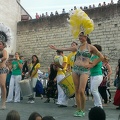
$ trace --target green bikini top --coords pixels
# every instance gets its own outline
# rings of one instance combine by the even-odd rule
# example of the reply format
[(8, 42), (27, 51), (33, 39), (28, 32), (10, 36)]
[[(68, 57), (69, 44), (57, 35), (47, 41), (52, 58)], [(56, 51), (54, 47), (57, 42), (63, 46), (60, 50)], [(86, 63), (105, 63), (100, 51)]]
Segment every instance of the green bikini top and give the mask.
[(76, 54), (76, 58), (80, 56), (84, 58), (91, 58), (91, 53), (90, 53), (88, 48), (88, 44), (87, 43), (86, 47), (87, 48), (81, 51), (80, 48), (80, 46), (78, 49)]

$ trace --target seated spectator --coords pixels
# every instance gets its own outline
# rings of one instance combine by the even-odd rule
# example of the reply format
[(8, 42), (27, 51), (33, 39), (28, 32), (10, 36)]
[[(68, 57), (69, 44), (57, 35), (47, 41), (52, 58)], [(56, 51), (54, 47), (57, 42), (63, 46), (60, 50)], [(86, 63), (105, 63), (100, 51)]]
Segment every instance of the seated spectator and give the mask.
[(46, 17), (45, 16), (43, 12), (42, 14), (42, 18)]
[(45, 17), (48, 17), (49, 16), (47, 12), (46, 11)]
[(95, 5), (93, 3), (93, 8), (95, 8)]
[(56, 119), (52, 116), (45, 116), (41, 119), (44, 120), (54, 120)]
[(11, 110), (7, 115), (6, 120), (20, 120), (20, 116), (18, 112), (14, 110)]
[(64, 8), (62, 11), (62, 14), (65, 14), (66, 13)]
[(102, 6), (106, 6), (106, 1), (105, 3), (104, 1)]
[(82, 6), (81, 5), (80, 9), (83, 10)]
[(72, 12), (74, 10), (72, 9), (68, 12)]
[(58, 13), (59, 12), (55, 11), (55, 15), (58, 15)]
[(99, 7), (101, 7), (102, 6), (100, 2), (98, 6)]
[(74, 8), (75, 11), (77, 9), (75, 5)]
[(88, 114), (88, 120), (106, 120), (106, 115), (104, 110), (100, 107), (95, 107), (91, 108), (91, 109)]
[(39, 19), (40, 17), (37, 12), (36, 14), (36, 19)]
[(111, 3), (109, 4), (114, 4), (113, 0), (111, 0)]
[(33, 112), (33, 114), (32, 112), (28, 119), (29, 120), (42, 120), (42, 116), (38, 113), (37, 112)]
[(84, 10), (88, 9), (88, 7), (84, 6)]
[(89, 9), (93, 8), (91, 7), (93, 6), (89, 5)]
[(50, 15), (51, 17), (54, 16), (53, 12), (51, 12)]

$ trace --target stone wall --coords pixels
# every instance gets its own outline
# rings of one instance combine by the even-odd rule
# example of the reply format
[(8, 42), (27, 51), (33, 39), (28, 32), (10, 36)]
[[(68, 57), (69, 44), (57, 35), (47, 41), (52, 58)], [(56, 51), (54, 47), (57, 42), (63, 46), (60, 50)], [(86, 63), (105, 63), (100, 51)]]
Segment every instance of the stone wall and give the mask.
[[(57, 53), (53, 50), (49, 49), (48, 44), (53, 44), (59, 47), (63, 47), (70, 46), (71, 42), (75, 40), (72, 36), (67, 22), (68, 14), (60, 14), (62, 15), (45, 18), (44, 18), (37, 20), (32, 20), (25, 22), (19, 22), (17, 28), (18, 26), (17, 37), (17, 50), (25, 56), (30, 57), (34, 54), (38, 55), (39, 58), (41, 63), (41, 70), (42, 70), (46, 71), (48, 66), (53, 60), (53, 56)], [(94, 9), (89, 9), (85, 11), (90, 17), (90, 18), (94, 20), (95, 25), (95, 29), (90, 36), (93, 45), (94, 44), (98, 44), (102, 45), (103, 49), (103, 54), (107, 54), (110, 59), (110, 63), (112, 67), (114, 74), (115, 68), (116, 64), (117, 66), (117, 61), (120, 57), (120, 33), (120, 5), (117, 4), (109, 6), (96, 8)], [(69, 53), (64, 51), (65, 55)], [(78, 40), (75, 41), (79, 42)]]
[(10, 47), (8, 45), (8, 49), (9, 53), (10, 53), (14, 54), (16, 50), (16, 43), (17, 35), (16, 37), (17, 31), (17, 22), (20, 21), (21, 21), (21, 14), (24, 15), (26, 15), (27, 14), (24, 8), (19, 4), (17, 4), (21, 1), (19, 0), (18, 1), (17, 3), (17, 0), (0, 0), (0, 23), (4, 23), (5, 25), (11, 29), (11, 39), (12, 37)]

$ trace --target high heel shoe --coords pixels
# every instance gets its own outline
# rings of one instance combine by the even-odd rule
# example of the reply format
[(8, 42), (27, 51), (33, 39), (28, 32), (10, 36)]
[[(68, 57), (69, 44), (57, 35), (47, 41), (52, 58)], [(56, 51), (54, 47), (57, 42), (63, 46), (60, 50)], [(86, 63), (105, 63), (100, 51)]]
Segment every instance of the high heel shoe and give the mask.
[(50, 101), (50, 99), (48, 99), (43, 103), (49, 103)]

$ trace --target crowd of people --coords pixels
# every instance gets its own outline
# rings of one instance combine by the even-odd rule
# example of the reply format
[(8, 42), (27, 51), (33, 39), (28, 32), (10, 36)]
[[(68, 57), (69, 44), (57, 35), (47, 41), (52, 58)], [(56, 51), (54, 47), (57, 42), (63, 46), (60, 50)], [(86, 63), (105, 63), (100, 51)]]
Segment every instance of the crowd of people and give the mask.
[[(56, 106), (64, 108), (68, 106), (68, 99), (74, 96), (75, 100), (75, 104), (76, 110), (73, 114), (74, 117), (85, 117), (86, 97), (85, 92), (87, 89), (87, 84), (90, 79), (90, 90), (93, 97), (94, 103), (94, 107), (90, 108), (90, 111), (88, 117), (89, 120), (95, 120), (99, 116), (100, 120), (105, 120), (106, 116), (104, 111), (104, 107), (108, 105), (109, 102), (111, 102), (111, 91), (110, 93), (111, 77), (112, 71), (108, 56), (102, 54), (102, 46), (98, 45), (99, 44), (92, 45), (89, 37), (86, 31), (82, 31), (80, 30), (77, 36), (79, 40), (80, 46), (77, 42), (73, 41), (69, 47), (59, 48), (53, 45), (48, 45), (49, 49), (55, 50), (56, 54), (53, 59), (48, 72), (48, 80), (46, 88), (44, 90), (38, 73), (41, 66), (37, 55), (32, 55), (32, 57), (25, 61), (23, 56), (20, 56), (20, 53), (16, 52), (15, 53), (14, 57), (10, 57), (6, 49), (6, 45), (2, 38), (3, 34), (0, 38), (0, 78), (1, 96), (2, 104), (1, 109), (4, 110), (6, 109), (6, 103), (20, 103), (22, 99), (21, 98), (27, 92), (28, 101), (26, 102), (29, 103), (34, 104), (35, 102), (36, 93), (43, 94), (46, 96), (46, 101), (43, 103), (49, 103), (51, 97), (55, 99)], [(115, 85), (117, 89), (114, 97), (113, 104), (117, 106), (116, 110), (120, 110), (120, 60), (119, 58), (118, 63), (116, 70), (115, 79)], [(39, 113), (35, 112), (29, 116), (28, 120), (45, 120), (50, 119), (54, 120), (53, 116), (48, 116), (42, 117)], [(6, 119), (12, 120), (11, 116), (15, 117), (19, 120), (20, 116), (18, 112), (14, 110), (9, 112)], [(69, 96), (68, 93), (70, 93), (69, 88), (70, 86), (73, 91), (75, 93)], [(64, 51), (70, 51), (69, 55), (64, 55)], [(26, 82), (28, 84), (23, 84), (25, 78), (28, 78)], [(67, 80), (67, 76), (71, 78), (66, 82), (62, 82)], [(22, 88), (21, 84), (25, 85), (29, 85)], [(26, 89), (26, 91), (23, 90)], [(76, 9), (78, 8), (73, 8)], [(88, 16), (87, 19), (88, 21)], [(7, 93), (6, 91), (7, 88)]]
[[(57, 15), (68, 13), (68, 11), (64, 10), (66, 9), (64, 7), (61, 12), (62, 13), (58, 13), (58, 11), (55, 11), (55, 13), (51, 12), (49, 15), (48, 12), (40, 14), (36, 13), (35, 18), (38, 19), (47, 17), (51, 16), (50, 17)], [(103, 4), (99, 3), (97, 7), (102, 7), (110, 5), (113, 5), (114, 4), (113, 0), (111, 0), (111, 2), (107, 4), (106, 2), (101, 3)], [(95, 4), (87, 6), (82, 7), (82, 6), (79, 8), (83, 10), (96, 8)], [(75, 5), (74, 8), (70, 10), (69, 11), (69, 12), (72, 11), (77, 9), (77, 8)], [(118, 0), (118, 4), (119, 4), (119, 0)]]
[[(60, 85), (59, 83), (63, 80), (68, 73), (72, 75), (73, 80), (75, 88), (75, 104), (77, 108), (77, 109), (73, 115), (76, 117), (81, 117), (85, 116), (85, 100), (86, 102), (85, 89), (89, 78), (90, 80), (90, 88), (94, 101), (94, 106), (99, 107), (103, 109), (103, 107), (108, 105), (108, 102), (111, 102), (111, 94), (109, 88), (111, 83), (110, 78), (112, 71), (111, 67), (109, 63), (109, 60), (107, 56), (102, 55), (101, 50), (102, 52), (102, 48), (101, 46), (96, 44), (92, 46), (90, 39), (83, 33), (85, 32), (81, 32), (79, 35), (79, 41), (82, 43), (79, 45), (74, 41), (72, 42), (70, 47), (66, 48), (57, 48), (57, 47), (53, 45), (49, 45), (50, 48), (56, 50), (56, 55), (53, 62), (50, 66), (47, 86), (46, 91), (46, 99), (45, 103), (49, 103), (51, 97), (57, 100), (56, 104), (60, 107), (67, 107), (68, 105), (68, 101), (69, 97), (66, 94), (64, 90)], [(33, 94), (29, 95), (27, 103), (35, 103), (35, 99), (36, 93), (35, 88), (38, 78), (38, 71), (40, 68), (40, 63), (38, 57), (34, 55), (29, 59), (26, 61), (24, 61), (24, 57), (22, 56), (17, 52), (15, 53), (15, 57), (11, 58), (8, 59), (8, 54), (5, 48), (5, 44), (4, 42), (0, 42), (1, 58), (0, 60), (2, 61), (0, 64), (2, 68), (0, 72), (1, 78), (0, 76), (1, 82), (0, 80), (1, 87), (2, 109), (5, 110), (6, 108), (6, 102), (12, 102), (19, 103), (21, 100), (21, 91), (19, 82), (26, 77), (30, 78), (29, 82), (32, 88), (32, 93)], [(116, 84), (117, 90), (114, 99), (114, 105), (119, 106), (115, 109), (120, 109), (120, 77), (119, 79), (120, 73), (120, 60), (118, 60), (118, 65), (116, 69), (116, 73), (115, 78), (117, 78)], [(63, 51), (71, 51), (71, 53), (67, 56), (63, 54)], [(7, 89), (7, 96), (6, 93), (6, 87)], [(102, 102), (103, 99), (103, 104)]]
[[(98, 107), (95, 107), (91, 108), (91, 109), (88, 114), (88, 120), (106, 120), (106, 114), (104, 110), (102, 108)], [(33, 112), (33, 114), (32, 112), (28, 118), (28, 120), (55, 120), (55, 117), (51, 116), (43, 116), (41, 115), (37, 112)], [(19, 115), (18, 111), (14, 110), (12, 110), (7, 114), (6, 119), (7, 120), (20, 120), (20, 113)], [(118, 120), (120, 119), (119, 117)]]

